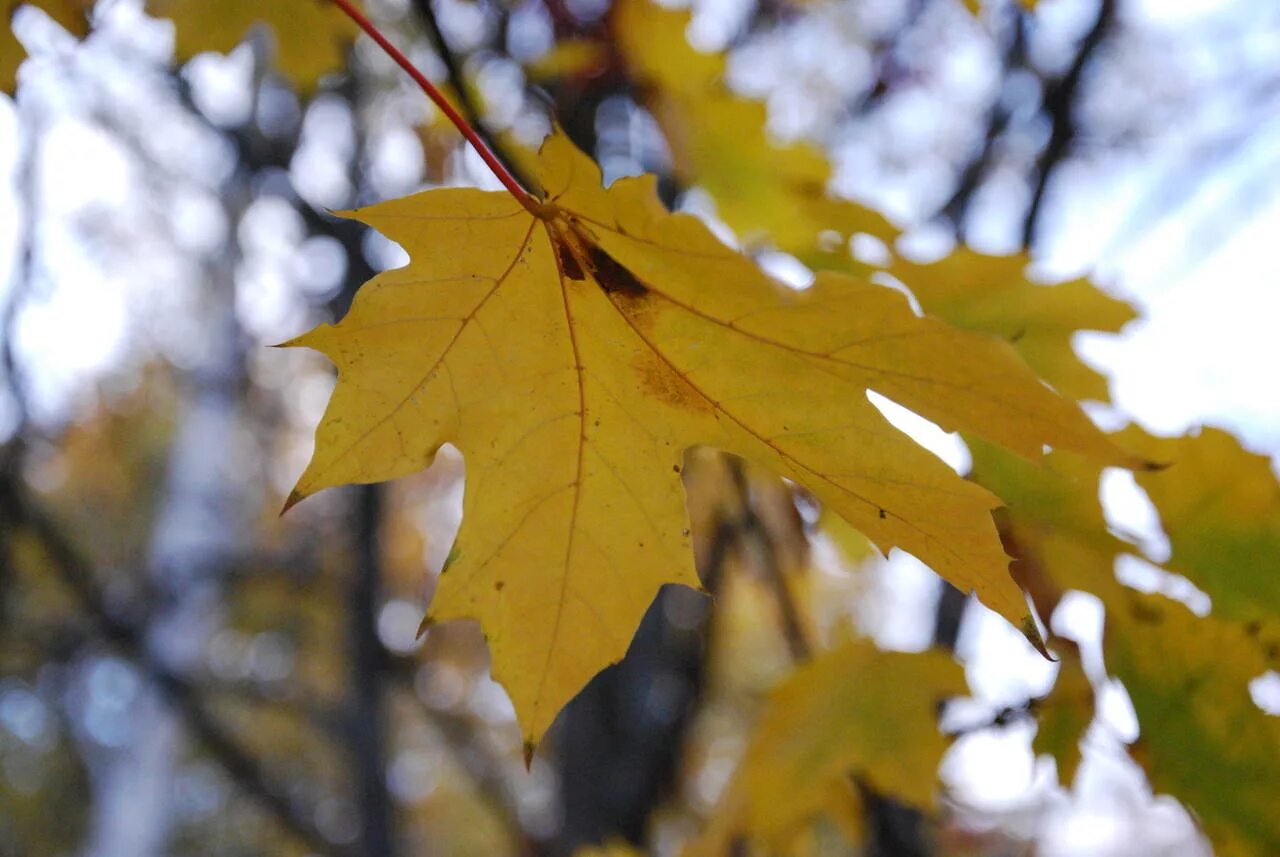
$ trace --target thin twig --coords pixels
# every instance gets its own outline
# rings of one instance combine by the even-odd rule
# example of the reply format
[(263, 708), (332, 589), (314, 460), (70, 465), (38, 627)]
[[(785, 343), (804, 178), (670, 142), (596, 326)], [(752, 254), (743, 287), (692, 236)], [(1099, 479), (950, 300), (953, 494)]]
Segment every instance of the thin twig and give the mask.
[(265, 690), (257, 681), (243, 680), (219, 680), (201, 677), (202, 691), (209, 697), (224, 698), (229, 702), (254, 709), (283, 714), (302, 725), (306, 725), (318, 734), (330, 739), (341, 740), (345, 737), (342, 730), (342, 714), (334, 705), (325, 700), (311, 696), (277, 695)]
[(284, 790), (274, 783), (248, 749), (242, 746), (211, 712), (196, 688), (151, 655), (138, 629), (109, 608), (90, 564), (64, 536), (51, 517), (27, 498), (14, 469), (0, 475), (0, 510), (10, 525), (23, 526), (40, 542), (54, 569), (71, 591), (80, 607), (94, 622), (100, 634), (132, 660), (181, 714), (187, 727), (242, 790), (261, 804), (287, 830), (308, 847), (331, 857), (351, 857), (348, 850), (327, 840), (308, 818), (295, 810)]
[(969, 600), (968, 595), (947, 581), (939, 580), (940, 589), (934, 613), (933, 645), (954, 652), (956, 648)]
[(351, 699), (348, 714), (348, 735), (361, 827), (360, 841), (366, 854), (390, 857), (397, 851), (392, 829), (392, 806), (387, 787), (385, 745), (387, 721), (384, 694), (385, 653), (377, 633), (377, 614), (381, 584), (381, 525), (383, 517), (383, 485), (360, 485), (353, 491), (355, 504), (351, 530), (354, 542), (354, 563), (348, 596), (348, 636), (350, 648)]
[(953, 739), (989, 729), (1002, 729), (1018, 723), (1035, 720), (1044, 697), (1032, 697), (1013, 705), (1006, 706), (979, 720), (944, 730), (944, 734)]
[(417, 69), (399, 49), (392, 45), (376, 26), (347, 0), (330, 0), (337, 6), (372, 39), (406, 72), (458, 130), (472, 145), (485, 163), (504, 186), (525, 209), (536, 216), (542, 216), (546, 206), (522, 186), (463, 115), (457, 111), (444, 95)]
[(24, 99), (18, 109), (35, 115), (21, 117), (19, 141), (19, 165), (16, 191), (23, 210), (23, 226), (16, 261), (12, 268), (10, 285), (3, 309), (0, 313), (0, 363), (16, 415), (12, 437), (21, 436), (29, 421), (30, 411), (25, 382), (16, 352), (16, 332), (19, 315), (33, 284), (37, 262), (36, 233), (40, 211), (36, 180), (42, 148), (39, 140), (45, 124), (39, 107)]
[[(1011, 119), (1011, 111), (1002, 91), (998, 91), (988, 108), (986, 116), (986, 129), (981, 146), (963, 170), (951, 196), (941, 207), (935, 216), (949, 220), (958, 239), (964, 240), (969, 208), (978, 189), (990, 170), (995, 158), (999, 142), (1003, 138)], [(1027, 13), (1015, 3), (1010, 5), (1010, 23), (1007, 43), (1001, 59), (1001, 76), (1007, 79), (1011, 72), (1026, 65)]]
[(524, 187), (530, 188), (538, 186), (520, 167), (518, 162), (505, 148), (484, 119), (478, 104), (472, 96), (465, 73), (456, 55), (450, 47), (432, 7), (431, 0), (413, 0), (412, 5), (417, 10), (438, 55), (444, 65), (449, 83), (455, 93), (459, 107), (489, 148), (519, 182)]
[(739, 529), (743, 538), (750, 538), (757, 548), (758, 557), (777, 604), (784, 634), (792, 659), (796, 662), (804, 662), (811, 658), (813, 649), (803, 626), (789, 583), (778, 559), (777, 547), (765, 524), (752, 504), (744, 467), (741, 459), (729, 458), (728, 466), (740, 507)]
[(1085, 69), (1090, 59), (1105, 39), (1117, 15), (1118, 0), (1100, 0), (1095, 20), (1083, 39), (1066, 73), (1047, 88), (1042, 105), (1052, 121), (1050, 138), (1036, 163), (1034, 174), (1032, 198), (1023, 223), (1022, 242), (1024, 248), (1032, 248), (1039, 222), (1048, 185), (1052, 174), (1069, 153), (1071, 144), (1076, 136), (1075, 113)]
[(477, 793), (509, 829), (521, 855), (532, 855), (538, 853), (535, 840), (521, 823), (518, 798), (503, 774), (504, 759), (493, 752), (479, 734), (470, 718), (424, 704), (415, 687), (415, 677), (420, 664), (415, 660), (387, 653), (390, 675), (404, 699), (445, 749), (453, 763), (469, 778)]

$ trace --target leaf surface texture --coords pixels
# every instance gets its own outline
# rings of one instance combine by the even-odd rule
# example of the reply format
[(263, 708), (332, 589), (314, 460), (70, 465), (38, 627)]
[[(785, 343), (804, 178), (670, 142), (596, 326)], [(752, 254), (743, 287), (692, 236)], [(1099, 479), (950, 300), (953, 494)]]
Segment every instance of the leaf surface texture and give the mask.
[(1023, 628), (1030, 627), (1024, 598), (1011, 578), (989, 514), (998, 499), (964, 479), (887, 423), (865, 395), (872, 389), (944, 426), (973, 432), (1027, 457), (1039, 457), (1045, 444), (1084, 452), (1110, 464), (1130, 461), (1077, 410), (1041, 383), (1007, 343), (915, 315), (901, 292), (847, 276), (821, 273), (808, 291), (788, 290), (716, 240), (700, 221), (664, 210), (650, 178), (624, 179), (605, 191), (594, 163), (555, 136), (541, 152), (541, 182), (553, 195), (536, 217), (505, 194), (459, 189), (433, 191), (359, 210), (353, 215), (404, 245), (413, 262), (367, 283), (341, 323), (321, 326), (291, 343), (320, 349), (338, 364), (339, 382), (317, 435), (316, 451), (290, 502), (330, 486), (395, 478), (427, 466), (442, 442), (457, 444), (468, 471), (462, 528), (431, 608), (430, 619), (478, 618), (491, 644), (494, 674), (510, 692), (527, 742), (537, 742), (562, 705), (599, 669), (620, 657), (658, 586), (669, 581), (695, 586), (680, 473), (685, 450), (704, 444), (753, 459), (806, 487), (883, 549), (901, 546)]

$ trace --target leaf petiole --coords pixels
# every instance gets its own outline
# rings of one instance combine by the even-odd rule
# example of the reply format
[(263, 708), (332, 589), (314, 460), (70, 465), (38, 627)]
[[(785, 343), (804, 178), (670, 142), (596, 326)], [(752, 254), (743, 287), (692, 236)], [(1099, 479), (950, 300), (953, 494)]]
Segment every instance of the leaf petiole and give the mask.
[(541, 217), (546, 206), (526, 190), (485, 143), (478, 133), (445, 97), (441, 91), (433, 84), (379, 31), (377, 27), (348, 0), (331, 0), (341, 10), (371, 38), (409, 75), (475, 149), (485, 163), (504, 186), (522, 206), (536, 216)]

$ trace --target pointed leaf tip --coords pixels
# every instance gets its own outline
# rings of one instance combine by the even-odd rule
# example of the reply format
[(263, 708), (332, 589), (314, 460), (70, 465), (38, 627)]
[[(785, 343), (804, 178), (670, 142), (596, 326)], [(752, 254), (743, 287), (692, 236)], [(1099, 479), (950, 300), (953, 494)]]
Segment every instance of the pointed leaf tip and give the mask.
[(422, 619), (415, 635), (415, 640), (420, 640), (437, 621), (428, 613)]
[(523, 745), (523, 759), (527, 772), (531, 767), (532, 759), (536, 749), (535, 743), (530, 739), (526, 739)]
[(1032, 615), (1025, 615), (1022, 620), (1020, 630), (1024, 636), (1037, 652), (1048, 661), (1054, 663), (1059, 662), (1059, 658), (1048, 649), (1037, 622)]
[(302, 494), (295, 488), (285, 502), (279, 514), (282, 517), (292, 508), (304, 499), (306, 495)]

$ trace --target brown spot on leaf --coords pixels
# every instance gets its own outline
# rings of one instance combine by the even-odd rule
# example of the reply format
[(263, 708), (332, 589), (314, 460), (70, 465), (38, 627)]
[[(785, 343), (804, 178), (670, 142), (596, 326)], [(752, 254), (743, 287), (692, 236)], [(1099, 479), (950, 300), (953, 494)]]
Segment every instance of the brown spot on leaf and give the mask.
[(791, 180), (790, 185), (799, 196), (815, 199), (821, 199), (827, 197), (826, 188), (824, 184), (812, 179)]
[(1130, 605), (1130, 614), (1135, 620), (1145, 624), (1157, 624), (1161, 622), (1163, 618), (1162, 610), (1154, 606), (1135, 601)]
[(494, 583), (494, 587), (495, 591), (500, 592), (504, 589), (505, 585), (504, 581), (499, 580)]
[(632, 298), (643, 298), (650, 290), (628, 269), (595, 244), (587, 244), (585, 248), (587, 256), (587, 263), (594, 277), (604, 291), (611, 296), (616, 295)]
[(635, 360), (633, 364), (638, 376), (640, 389), (644, 394), (674, 407), (706, 414), (711, 410), (709, 403), (684, 379), (658, 358), (650, 355), (643, 355)]
[(583, 271), (570, 247), (560, 240), (553, 241), (561, 271), (563, 275), (574, 281), (581, 281), (585, 279)]

